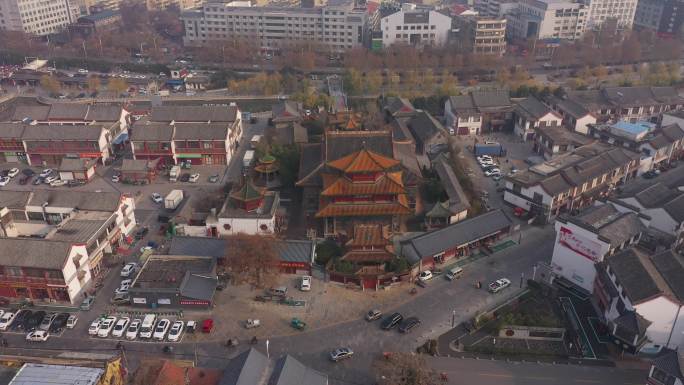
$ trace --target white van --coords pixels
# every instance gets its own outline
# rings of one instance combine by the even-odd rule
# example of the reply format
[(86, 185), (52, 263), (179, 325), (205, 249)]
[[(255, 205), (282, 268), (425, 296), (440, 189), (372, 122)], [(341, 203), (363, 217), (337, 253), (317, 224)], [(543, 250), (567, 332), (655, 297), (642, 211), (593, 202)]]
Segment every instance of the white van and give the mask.
[(455, 267), (450, 269), (449, 269), (445, 275), (446, 279), (450, 280), (451, 281), (455, 279), (459, 279), (463, 273), (463, 269), (460, 267)]
[(140, 329), (139, 336), (141, 338), (151, 338), (153, 333), (156, 319), (156, 314), (147, 314), (144, 318)]

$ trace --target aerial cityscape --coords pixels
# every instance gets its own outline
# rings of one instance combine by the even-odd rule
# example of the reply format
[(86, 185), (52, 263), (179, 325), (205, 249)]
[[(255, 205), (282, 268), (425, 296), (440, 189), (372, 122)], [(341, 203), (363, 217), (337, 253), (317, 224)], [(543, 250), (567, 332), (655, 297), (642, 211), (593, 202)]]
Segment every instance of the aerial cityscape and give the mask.
[(684, 0), (229, 0), (0, 0), (0, 385), (684, 385), (684, 148)]

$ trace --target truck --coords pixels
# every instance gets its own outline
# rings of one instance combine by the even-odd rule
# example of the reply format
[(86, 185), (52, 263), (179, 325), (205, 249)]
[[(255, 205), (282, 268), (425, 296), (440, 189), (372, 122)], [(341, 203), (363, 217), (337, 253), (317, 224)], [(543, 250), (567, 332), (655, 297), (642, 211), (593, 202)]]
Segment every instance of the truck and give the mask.
[(164, 201), (164, 205), (165, 209), (170, 210), (175, 210), (179, 205), (183, 199), (183, 191), (181, 190), (173, 190), (165, 197)]
[(255, 157), (255, 151), (253, 150), (247, 150), (243, 158), (243, 167), (244, 169), (248, 169), (253, 165)]
[(475, 156), (487, 155), (499, 157), (505, 155), (505, 151), (500, 143), (487, 143), (483, 144), (475, 144), (474, 148), (474, 152)]
[(169, 178), (170, 182), (175, 182), (178, 180), (178, 176), (180, 175), (181, 170), (180, 166), (172, 166), (169, 172)]

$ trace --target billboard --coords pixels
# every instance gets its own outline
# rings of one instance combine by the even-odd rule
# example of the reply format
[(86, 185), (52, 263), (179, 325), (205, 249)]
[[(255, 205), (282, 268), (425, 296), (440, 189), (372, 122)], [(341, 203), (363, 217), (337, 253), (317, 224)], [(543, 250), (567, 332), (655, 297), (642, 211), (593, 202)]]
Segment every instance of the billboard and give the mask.
[(595, 262), (599, 261), (602, 257), (601, 252), (601, 244), (574, 233), (568, 227), (561, 226), (558, 241), (559, 244), (592, 261)]

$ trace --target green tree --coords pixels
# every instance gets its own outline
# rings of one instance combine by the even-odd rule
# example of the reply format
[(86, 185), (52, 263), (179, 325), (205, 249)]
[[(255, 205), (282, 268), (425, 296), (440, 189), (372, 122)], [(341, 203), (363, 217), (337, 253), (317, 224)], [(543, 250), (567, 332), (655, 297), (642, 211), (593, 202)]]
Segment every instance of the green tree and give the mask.
[(329, 260), (338, 258), (342, 256), (343, 250), (333, 239), (327, 239), (321, 243), (316, 246), (316, 255), (315, 260), (317, 264), (322, 265), (326, 265)]
[(274, 145), (271, 150), (271, 154), (276, 158), (279, 164), (279, 171), (282, 184), (286, 187), (294, 187), (294, 184), (297, 180), (299, 168), (299, 151), (297, 145), (286, 145), (282, 146), (278, 145)]

